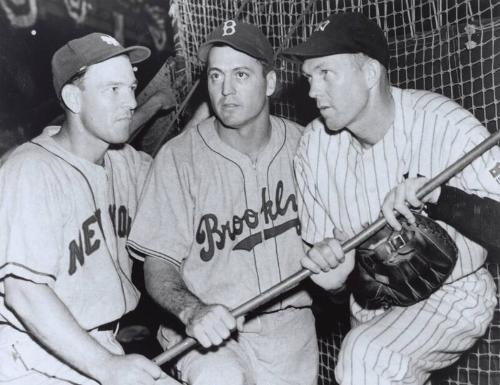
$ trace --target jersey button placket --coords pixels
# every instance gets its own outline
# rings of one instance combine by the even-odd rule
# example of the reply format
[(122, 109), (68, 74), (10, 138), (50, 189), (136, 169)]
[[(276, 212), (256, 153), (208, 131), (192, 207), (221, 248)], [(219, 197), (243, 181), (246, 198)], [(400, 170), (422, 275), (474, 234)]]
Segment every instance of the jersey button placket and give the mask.
[(367, 192), (367, 187), (365, 175), (365, 169), (362, 155), (358, 154), (357, 158), (356, 169), (356, 174), (361, 176), (355, 180), (357, 180), (355, 193), (356, 197), (357, 203), (360, 207), (360, 215), (357, 225), (361, 228), (363, 224), (369, 222), (370, 215), (369, 214), (369, 198)]

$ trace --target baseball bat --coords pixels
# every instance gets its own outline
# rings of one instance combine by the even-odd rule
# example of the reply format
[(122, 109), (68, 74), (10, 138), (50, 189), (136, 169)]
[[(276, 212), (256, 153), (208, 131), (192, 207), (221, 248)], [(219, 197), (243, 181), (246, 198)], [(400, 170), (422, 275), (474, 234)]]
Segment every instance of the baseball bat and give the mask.
[[(462, 170), (485, 152), (494, 146), (500, 139), (500, 131), (491, 135), (471, 150), (440, 173), (431, 179), (417, 191), (417, 198), (421, 199)], [(231, 314), (236, 318), (244, 315), (252, 311), (296, 286), (303, 280), (312, 274), (309, 270), (303, 269), (268, 289), (259, 295), (249, 300), (231, 311)], [(342, 249), (346, 253), (358, 246), (380, 230), (386, 225), (385, 217), (381, 217), (352, 238), (342, 243)], [(197, 342), (194, 338), (188, 337), (153, 359), (156, 364), (161, 365), (167, 362), (195, 346)]]

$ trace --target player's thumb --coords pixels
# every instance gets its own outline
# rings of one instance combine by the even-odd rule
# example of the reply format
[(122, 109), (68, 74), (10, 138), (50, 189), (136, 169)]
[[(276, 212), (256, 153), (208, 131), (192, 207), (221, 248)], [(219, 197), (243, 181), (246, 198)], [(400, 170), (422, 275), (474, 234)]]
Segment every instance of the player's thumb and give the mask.
[(154, 379), (156, 380), (166, 375), (161, 369), (160, 367), (145, 357), (141, 356), (140, 359), (140, 364), (142, 369), (147, 373)]
[(343, 242), (347, 240), (349, 238), (347, 234), (341, 230), (337, 228), (335, 228), (333, 232), (334, 234), (335, 239), (336, 239), (341, 242)]
[(239, 332), (243, 331), (245, 321), (245, 317), (243, 316), (241, 316), (236, 319), (237, 329)]

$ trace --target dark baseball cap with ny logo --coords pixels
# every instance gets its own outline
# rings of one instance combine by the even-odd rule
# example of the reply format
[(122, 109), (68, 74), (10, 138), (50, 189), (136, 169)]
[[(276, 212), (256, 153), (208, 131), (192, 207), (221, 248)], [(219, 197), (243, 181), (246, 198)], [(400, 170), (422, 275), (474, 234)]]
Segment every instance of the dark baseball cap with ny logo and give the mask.
[(389, 63), (389, 53), (388, 44), (383, 31), (376, 23), (360, 13), (340, 13), (330, 15), (327, 19), (318, 24), (315, 30), (305, 42), (294, 47), (288, 48), (280, 54), (286, 58), (302, 61), (309, 58), (320, 57), (338, 54), (349, 54), (362, 53), (378, 61), (388, 69)]
[(62, 87), (76, 75), (90, 66), (104, 61), (116, 56), (124, 54), (128, 55), (132, 64), (141, 62), (149, 57), (151, 53), (149, 48), (142, 46), (132, 46), (125, 49), (114, 37), (101, 33), (91, 33), (80, 38), (72, 40), (67, 43), (56, 51), (52, 58), (51, 66), (52, 64), (53, 84), (57, 95), (60, 100)]

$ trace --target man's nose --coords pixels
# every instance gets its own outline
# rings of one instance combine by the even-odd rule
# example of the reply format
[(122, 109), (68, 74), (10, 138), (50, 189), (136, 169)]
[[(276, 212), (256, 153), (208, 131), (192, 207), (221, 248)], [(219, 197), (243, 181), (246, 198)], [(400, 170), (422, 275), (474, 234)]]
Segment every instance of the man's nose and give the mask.
[(226, 76), (224, 79), (222, 87), (222, 93), (224, 96), (232, 94), (234, 94), (235, 90), (233, 82), (233, 78), (232, 80), (231, 76)]
[(137, 103), (135, 95), (135, 91), (132, 89), (130, 89), (126, 94), (124, 97), (124, 103), (128, 109), (134, 110), (137, 106)]
[(313, 78), (311, 78), (309, 82), (310, 89), (309, 90), (309, 97), (316, 99), (319, 94), (319, 86), (318, 81), (317, 81)]

